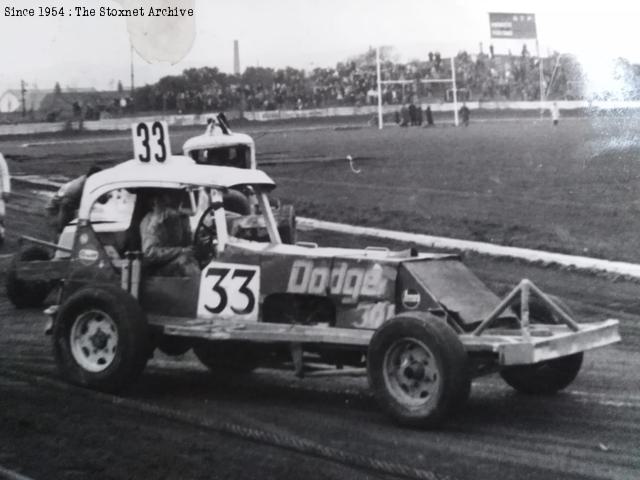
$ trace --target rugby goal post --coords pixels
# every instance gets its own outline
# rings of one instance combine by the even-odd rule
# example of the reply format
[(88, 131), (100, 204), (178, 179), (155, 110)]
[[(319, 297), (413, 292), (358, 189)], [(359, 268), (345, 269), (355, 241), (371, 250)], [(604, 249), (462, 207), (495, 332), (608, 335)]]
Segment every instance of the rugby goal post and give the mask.
[[(377, 87), (378, 109), (378, 129), (383, 129), (382, 89), (382, 85), (391, 84), (411, 84), (415, 82), (412, 80), (381, 80), (381, 73), (380, 50), (378, 46), (376, 49), (376, 65)], [(417, 82), (425, 84), (437, 83), (452, 84), (453, 99), (454, 121), (455, 126), (459, 126), (458, 108), (457, 91), (455, 67), (455, 60), (452, 55), (451, 62), (451, 68), (452, 74), (451, 78), (439, 79), (422, 79)]]

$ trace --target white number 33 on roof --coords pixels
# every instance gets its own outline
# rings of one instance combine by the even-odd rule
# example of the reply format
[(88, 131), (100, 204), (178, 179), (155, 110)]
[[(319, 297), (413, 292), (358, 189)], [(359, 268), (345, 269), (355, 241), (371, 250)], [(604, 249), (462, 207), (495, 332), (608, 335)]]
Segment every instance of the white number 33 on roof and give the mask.
[(132, 125), (132, 132), (134, 148), (134, 159), (144, 163), (155, 162), (162, 163), (171, 155), (171, 151), (167, 123), (164, 121), (154, 121), (152, 122), (143, 122)]

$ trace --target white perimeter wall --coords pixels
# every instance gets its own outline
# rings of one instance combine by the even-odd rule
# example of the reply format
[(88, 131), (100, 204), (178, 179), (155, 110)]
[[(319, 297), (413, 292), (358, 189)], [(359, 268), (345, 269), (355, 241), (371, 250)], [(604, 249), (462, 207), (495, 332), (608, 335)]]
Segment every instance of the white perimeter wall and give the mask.
[[(378, 112), (376, 105), (357, 107), (339, 107), (320, 109), (264, 111), (245, 112), (244, 117), (249, 120), (256, 121), (265, 121), (283, 119), (331, 117), (362, 115), (374, 115)], [(162, 117), (130, 117), (84, 122), (84, 129), (90, 131), (101, 131), (105, 130), (122, 131), (130, 129), (133, 123), (161, 119), (166, 120), (170, 126), (181, 126), (204, 125), (207, 118), (214, 116), (217, 112), (198, 115), (170, 115)], [(0, 125), (0, 135), (15, 135), (58, 132), (62, 131), (69, 126), (69, 122), (58, 122), (56, 123), (33, 123)], [(640, 109), (640, 101), (557, 101), (560, 110), (593, 109)], [(541, 106), (546, 109), (550, 108), (552, 102), (525, 101), (517, 102), (475, 102), (466, 102), (470, 109), (503, 110), (539, 110)], [(452, 103), (434, 103), (429, 104), (434, 112), (452, 112), (454, 107)], [(387, 105), (382, 108), (385, 113), (392, 113), (399, 109), (399, 105)], [(230, 111), (227, 115), (232, 121), (235, 115)], [(71, 128), (77, 128), (77, 122), (71, 122)], [(423, 107), (427, 106), (426, 102)]]

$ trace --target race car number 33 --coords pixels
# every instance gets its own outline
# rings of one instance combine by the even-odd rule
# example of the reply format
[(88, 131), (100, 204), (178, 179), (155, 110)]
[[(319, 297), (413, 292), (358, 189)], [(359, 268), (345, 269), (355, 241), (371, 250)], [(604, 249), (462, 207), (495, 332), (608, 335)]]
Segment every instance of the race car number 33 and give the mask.
[(132, 132), (134, 147), (134, 158), (142, 163), (149, 163), (162, 164), (171, 155), (171, 151), (167, 123), (163, 121), (154, 121), (152, 122), (143, 122), (132, 125)]
[(207, 318), (219, 318), (240, 317), (244, 320), (257, 321), (258, 317), (258, 308), (260, 289), (260, 268), (252, 265), (235, 264), (212, 262), (203, 270), (200, 284), (197, 316)]

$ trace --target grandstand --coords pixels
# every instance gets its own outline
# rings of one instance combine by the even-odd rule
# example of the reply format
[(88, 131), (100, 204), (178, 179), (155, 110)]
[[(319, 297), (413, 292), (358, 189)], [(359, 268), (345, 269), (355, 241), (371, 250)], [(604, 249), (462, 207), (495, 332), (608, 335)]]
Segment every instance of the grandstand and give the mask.
[[(129, 115), (135, 112), (193, 114), (216, 110), (263, 111), (316, 109), (339, 107), (375, 106), (378, 102), (376, 67), (376, 49), (371, 49), (328, 68), (316, 68), (308, 71), (292, 68), (247, 67), (241, 74), (228, 74), (211, 67), (191, 68), (178, 75), (164, 77), (154, 84), (136, 88), (127, 109), (104, 110), (111, 105), (107, 102), (87, 99), (83, 104), (95, 117)], [(458, 101), (498, 102), (533, 101), (541, 99), (539, 58), (532, 56), (524, 47), (519, 54), (494, 54), (492, 47), (490, 53), (461, 51), (454, 58)], [(426, 51), (423, 58), (400, 61), (393, 47), (381, 47), (382, 104), (389, 106), (407, 104), (443, 104), (453, 102), (452, 83), (445, 80), (453, 77), (451, 58), (445, 58), (435, 51)], [(578, 60), (570, 55), (555, 53), (542, 58), (544, 100), (573, 100), (614, 98), (611, 92), (596, 92), (584, 87), (589, 82)], [(617, 93), (616, 100), (640, 100), (640, 67), (619, 58), (615, 66), (616, 72), (630, 87), (623, 92), (624, 98)], [(54, 113), (42, 109), (33, 120), (50, 120)]]
[[(213, 68), (189, 69), (179, 76), (165, 77), (155, 84), (137, 89), (134, 101), (138, 110), (168, 110), (186, 113), (220, 109), (265, 110), (300, 109), (373, 105), (377, 104), (377, 94), (375, 48), (328, 68), (316, 68), (310, 71), (292, 68), (278, 69), (263, 67), (249, 67), (240, 75), (228, 75)], [(462, 100), (487, 101), (529, 101), (540, 99), (539, 59), (524, 50), (518, 54), (497, 54), (460, 52), (455, 57), (457, 88)], [(388, 105), (398, 105), (409, 102), (438, 103), (452, 102), (451, 84), (427, 81), (452, 78), (451, 59), (442, 57), (438, 52), (427, 52), (424, 58), (403, 62), (395, 61), (392, 47), (384, 47), (382, 51), (382, 103)], [(584, 75), (577, 60), (571, 56), (556, 53), (542, 59), (546, 99), (581, 99)]]

